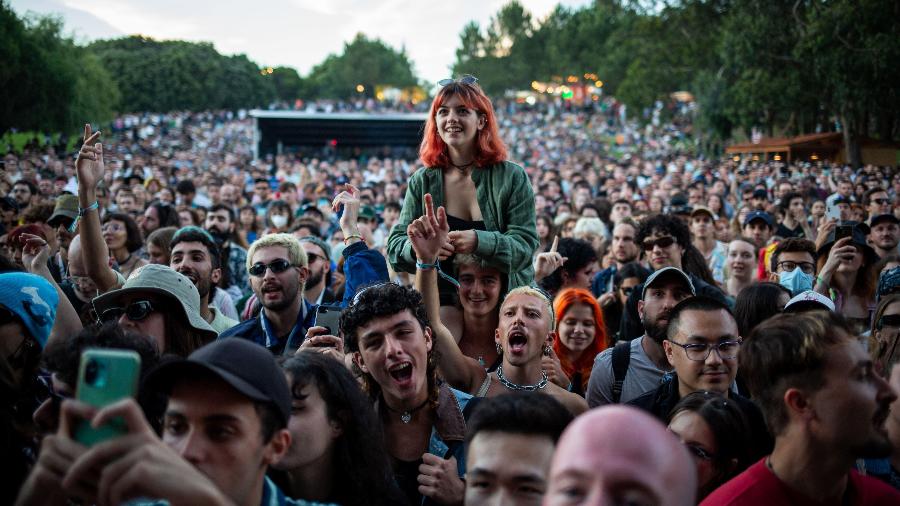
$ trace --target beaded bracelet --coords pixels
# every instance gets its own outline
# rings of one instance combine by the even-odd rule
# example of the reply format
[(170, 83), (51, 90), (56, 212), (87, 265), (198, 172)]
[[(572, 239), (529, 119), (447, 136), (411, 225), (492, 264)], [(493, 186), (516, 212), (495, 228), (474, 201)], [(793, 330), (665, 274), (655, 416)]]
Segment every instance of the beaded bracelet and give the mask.
[(363, 239), (361, 235), (356, 234), (352, 234), (344, 238), (344, 240), (343, 240), (346, 246), (348, 240), (357, 239), (361, 240)]

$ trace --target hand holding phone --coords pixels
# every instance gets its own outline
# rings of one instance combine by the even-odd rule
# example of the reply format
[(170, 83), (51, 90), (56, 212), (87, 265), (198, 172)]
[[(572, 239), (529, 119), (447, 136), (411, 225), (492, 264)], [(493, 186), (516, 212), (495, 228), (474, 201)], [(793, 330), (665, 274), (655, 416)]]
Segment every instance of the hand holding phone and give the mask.
[(852, 237), (853, 229), (853, 225), (837, 225), (835, 232), (835, 241), (848, 237)]
[(343, 308), (337, 305), (323, 305), (317, 306), (316, 313), (315, 326), (323, 327), (327, 329), (327, 334), (338, 336), (340, 329), (340, 316)]
[[(129, 397), (135, 397), (137, 391), (141, 360), (136, 352), (129, 350), (99, 349), (87, 349), (82, 353), (76, 392), (76, 398), (88, 405), (99, 409)], [(125, 421), (120, 418), (116, 418), (96, 428), (92, 427), (89, 420), (82, 420), (75, 426), (73, 436), (76, 441), (89, 446), (126, 434), (127, 428)]]

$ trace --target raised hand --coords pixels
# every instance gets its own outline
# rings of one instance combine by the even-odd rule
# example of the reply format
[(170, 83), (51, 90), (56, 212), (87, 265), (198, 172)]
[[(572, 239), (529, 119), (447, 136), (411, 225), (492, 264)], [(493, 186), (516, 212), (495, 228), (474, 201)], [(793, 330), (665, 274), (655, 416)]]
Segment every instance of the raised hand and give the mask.
[(33, 273), (39, 273), (47, 269), (47, 264), (50, 249), (48, 243), (42, 237), (32, 234), (22, 233), (21, 240), (25, 242), (21, 259), (28, 272)]
[(99, 130), (93, 133), (89, 124), (85, 124), (83, 138), (83, 144), (76, 160), (76, 170), (79, 186), (79, 188), (88, 189), (94, 189), (103, 178), (104, 170), (103, 148), (101, 143), (97, 142), (101, 134)]
[(358, 188), (350, 184), (346, 184), (345, 190), (340, 192), (334, 199), (332, 203), (332, 210), (337, 213), (343, 205), (344, 209), (339, 222), (342, 231), (350, 231), (358, 235), (358, 228), (357, 224), (360, 207), (359, 192)]
[(567, 259), (557, 252), (558, 242), (558, 236), (555, 236), (549, 251), (538, 254), (535, 263), (535, 282), (550, 275), (558, 268), (563, 266)]
[(562, 368), (561, 363), (552, 346), (548, 346), (548, 351), (542, 356), (541, 363), (543, 372), (547, 375), (548, 379), (552, 382), (563, 388), (567, 388), (569, 386), (570, 380), (565, 374)]
[(425, 214), (409, 224), (407, 228), (407, 233), (417, 258), (422, 262), (432, 264), (437, 260), (448, 239), (449, 226), (444, 208), (440, 207), (435, 211), (431, 194), (425, 194), (424, 199)]

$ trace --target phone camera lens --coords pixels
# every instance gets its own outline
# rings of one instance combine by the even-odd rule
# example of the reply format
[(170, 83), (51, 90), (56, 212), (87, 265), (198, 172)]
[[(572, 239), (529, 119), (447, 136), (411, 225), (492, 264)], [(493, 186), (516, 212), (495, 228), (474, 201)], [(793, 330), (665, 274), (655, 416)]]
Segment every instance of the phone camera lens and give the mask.
[(99, 375), (99, 371), (100, 367), (97, 361), (92, 359), (88, 361), (85, 370), (85, 382), (88, 384), (93, 385), (96, 381)]

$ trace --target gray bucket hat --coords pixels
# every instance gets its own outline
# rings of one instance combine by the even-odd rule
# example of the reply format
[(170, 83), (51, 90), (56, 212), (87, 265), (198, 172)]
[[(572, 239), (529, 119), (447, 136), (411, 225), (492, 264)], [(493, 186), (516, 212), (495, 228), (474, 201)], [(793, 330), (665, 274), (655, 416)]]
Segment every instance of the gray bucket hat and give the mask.
[(182, 309), (182, 315), (190, 327), (215, 339), (219, 335), (202, 317), (200, 313), (200, 299), (199, 292), (190, 279), (166, 266), (155, 264), (148, 264), (135, 270), (126, 281), (122, 288), (105, 293), (93, 299), (92, 303), (96, 313), (99, 317), (105, 311), (116, 306), (123, 296), (133, 293), (152, 293), (168, 298), (173, 305)]

